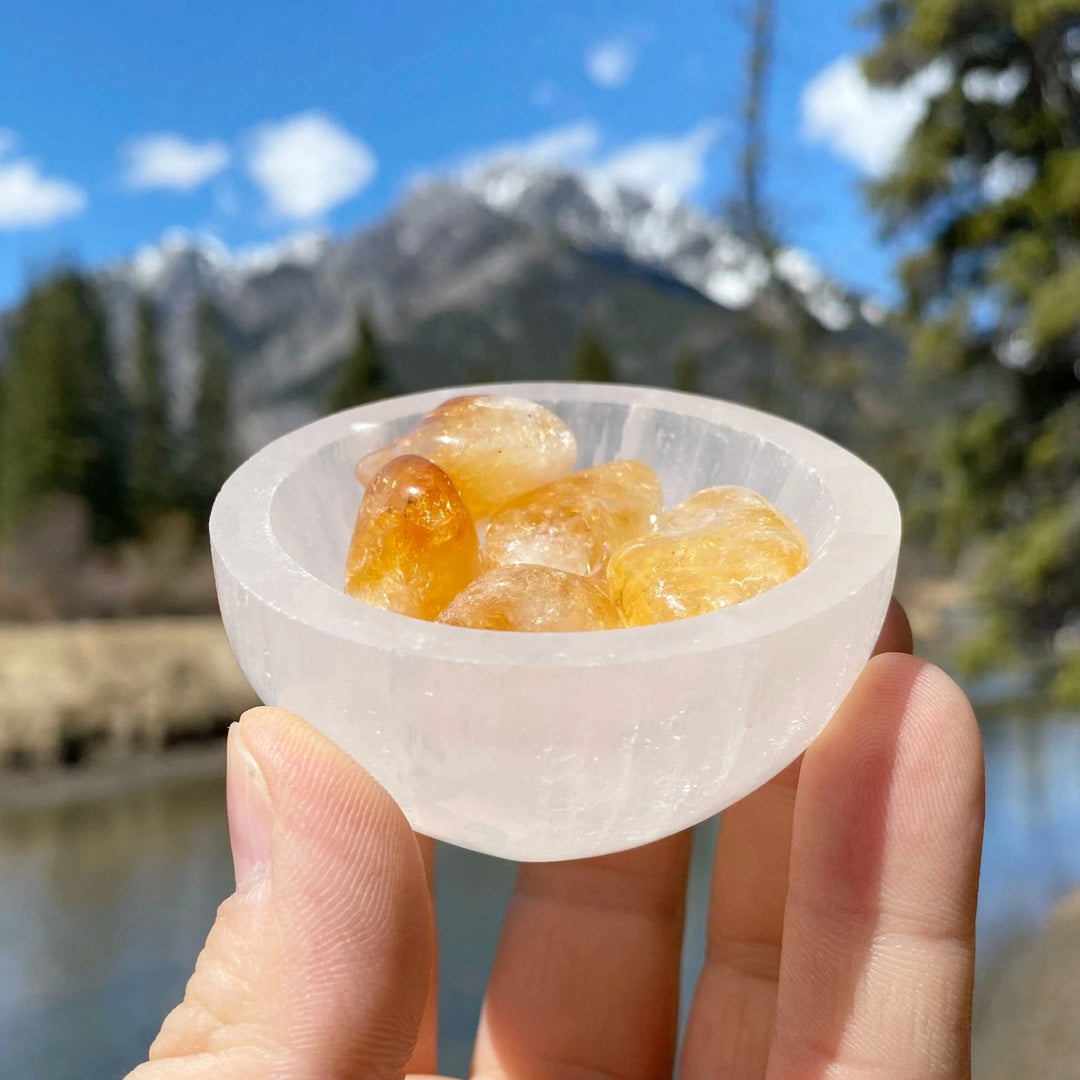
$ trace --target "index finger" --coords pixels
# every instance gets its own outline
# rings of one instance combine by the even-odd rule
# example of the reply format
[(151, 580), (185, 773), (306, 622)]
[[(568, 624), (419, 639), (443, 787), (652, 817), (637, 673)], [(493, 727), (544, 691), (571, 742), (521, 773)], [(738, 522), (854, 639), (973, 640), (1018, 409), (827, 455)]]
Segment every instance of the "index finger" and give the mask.
[(983, 775), (980, 737), (974, 716), (960, 689), (937, 668), (914, 658), (892, 654), (874, 658), (824, 734), (805, 754), (796, 803), (774, 1036), (766, 1077), (892, 1076), (939, 1080), (967, 1075), (974, 957), (974, 922), (983, 814)]

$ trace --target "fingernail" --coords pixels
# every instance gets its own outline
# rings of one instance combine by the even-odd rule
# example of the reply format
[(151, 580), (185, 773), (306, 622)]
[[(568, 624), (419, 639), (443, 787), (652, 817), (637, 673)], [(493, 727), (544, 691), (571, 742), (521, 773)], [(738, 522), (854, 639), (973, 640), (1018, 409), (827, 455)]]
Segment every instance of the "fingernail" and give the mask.
[(269, 794), (262, 772), (245, 744), (239, 723), (233, 723), (229, 728), (227, 744), (227, 803), (230, 837), (237, 891), (243, 891), (267, 876), (270, 865), (273, 816)]

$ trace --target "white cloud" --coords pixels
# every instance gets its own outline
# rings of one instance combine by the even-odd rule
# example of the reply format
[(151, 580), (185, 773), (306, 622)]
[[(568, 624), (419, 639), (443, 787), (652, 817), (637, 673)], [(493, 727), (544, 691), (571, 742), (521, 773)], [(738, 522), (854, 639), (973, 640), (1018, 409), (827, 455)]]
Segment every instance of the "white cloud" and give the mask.
[(705, 158), (719, 136), (719, 125), (707, 120), (681, 136), (645, 138), (626, 145), (592, 166), (587, 172), (596, 179), (643, 192), (660, 201), (673, 202), (681, 200), (700, 186), (705, 177)]
[(866, 173), (877, 177), (887, 172), (924, 114), (928, 101), (944, 89), (949, 79), (949, 68), (945, 62), (934, 62), (896, 89), (869, 86), (856, 59), (846, 56), (835, 61), (816, 75), (804, 88), (801, 101), (803, 137), (808, 141), (822, 143)]
[(0, 231), (46, 226), (64, 218), (74, 216), (82, 212), (87, 203), (87, 196), (81, 187), (69, 181), (44, 175), (37, 164), (29, 159), (3, 160), (17, 145), (17, 137), (10, 131), (0, 128)]
[(543, 166), (585, 167), (600, 144), (600, 134), (594, 123), (585, 121), (546, 130), (526, 139), (497, 144), (471, 155), (462, 164), (459, 170), (467, 174), (479, 171), (498, 164), (523, 162)]
[(598, 86), (608, 89), (616, 89), (626, 84), (632, 76), (637, 60), (636, 50), (626, 38), (618, 38), (598, 43), (591, 47), (585, 55), (585, 70), (591, 81)]
[(193, 190), (225, 169), (229, 162), (229, 151), (223, 143), (216, 141), (197, 143), (175, 133), (164, 132), (140, 136), (131, 140), (124, 148), (124, 183), (131, 190), (163, 189), (184, 192)]
[(376, 158), (368, 146), (322, 112), (310, 111), (264, 125), (253, 133), (247, 165), (252, 179), (262, 189), (271, 210), (277, 217), (298, 220), (314, 220), (334, 207), (358, 194), (371, 180), (377, 169)]

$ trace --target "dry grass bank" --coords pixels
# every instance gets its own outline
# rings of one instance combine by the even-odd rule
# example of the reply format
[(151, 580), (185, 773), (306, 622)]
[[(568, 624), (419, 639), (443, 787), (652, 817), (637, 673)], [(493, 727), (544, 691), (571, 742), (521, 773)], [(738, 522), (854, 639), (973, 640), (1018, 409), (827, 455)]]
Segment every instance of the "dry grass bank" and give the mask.
[(215, 734), (255, 700), (231, 653), (219, 620), (215, 617), (178, 617), (115, 621), (90, 621), (0, 625), (0, 764), (10, 768), (74, 763), (90, 757), (122, 757)]
[[(217, 616), (174, 615), (159, 617), (0, 623), (0, 769), (76, 763), (88, 758), (122, 758), (214, 734), (255, 700), (232, 656)], [(943, 659), (956, 617), (966, 598), (960, 585), (910, 573), (902, 575), (898, 591), (908, 606), (920, 645), (936, 659)], [(151, 575), (153, 580), (174, 578), (182, 561), (178, 557), (161, 559), (170, 572)], [(178, 541), (174, 555), (187, 548)]]

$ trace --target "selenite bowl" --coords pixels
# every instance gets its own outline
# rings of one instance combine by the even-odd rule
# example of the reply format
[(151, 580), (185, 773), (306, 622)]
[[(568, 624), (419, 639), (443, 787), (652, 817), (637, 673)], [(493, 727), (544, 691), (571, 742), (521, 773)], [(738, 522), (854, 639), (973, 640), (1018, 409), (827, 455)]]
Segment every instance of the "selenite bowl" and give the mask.
[[(225, 484), (213, 509), (210, 528), (219, 601), (228, 636), (241, 667), (262, 701), (298, 713), (345, 749), (388, 789), (418, 832), (507, 859), (535, 861), (587, 857), (637, 846), (696, 824), (751, 792), (796, 758), (822, 730), (872, 652), (893, 587), (900, 535), (900, 512), (890, 488), (873, 469), (835, 443), (790, 422), (731, 403), (657, 389), (575, 383), (534, 383), (435, 391), (387, 400), (330, 416), (280, 438), (243, 464)], [(691, 619), (646, 627), (586, 633), (517, 633), (485, 631), (428, 623), (368, 606), (343, 592), (345, 557), (362, 491), (352, 472), (357, 459), (407, 430), (424, 414), (451, 395), (486, 391), (539, 401), (562, 417), (578, 439), (580, 468), (618, 458), (637, 458), (651, 464), (662, 480), (667, 507), (712, 484), (744, 484), (771, 499), (803, 529), (812, 551), (809, 567), (790, 581), (743, 604)]]

